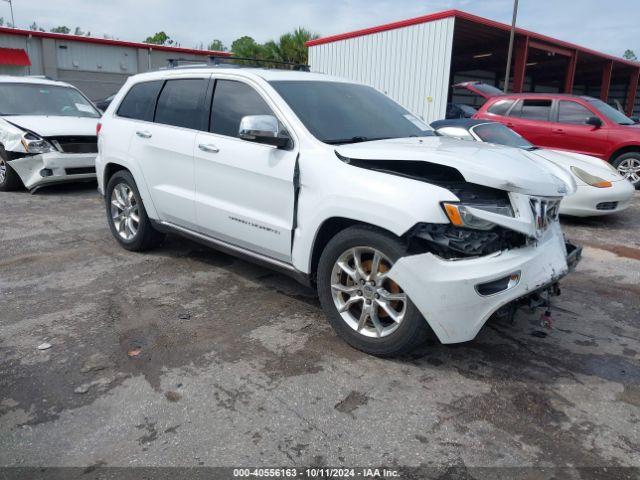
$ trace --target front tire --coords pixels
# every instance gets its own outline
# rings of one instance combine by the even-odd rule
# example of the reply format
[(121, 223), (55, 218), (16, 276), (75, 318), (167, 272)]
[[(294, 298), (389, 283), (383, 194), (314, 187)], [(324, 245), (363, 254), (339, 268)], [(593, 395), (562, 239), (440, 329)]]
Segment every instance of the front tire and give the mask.
[(115, 173), (110, 179), (107, 185), (105, 198), (106, 210), (109, 227), (114, 237), (123, 248), (132, 251), (146, 251), (162, 243), (164, 234), (155, 230), (147, 215), (146, 211), (133, 176), (128, 171), (122, 170)]
[(0, 191), (7, 192), (12, 191), (16, 191), (24, 189), (24, 186), (22, 181), (18, 175), (6, 159), (6, 154), (4, 149), (0, 147)]
[(635, 152), (630, 152), (620, 155), (613, 160), (612, 164), (621, 176), (625, 177), (634, 187), (639, 188), (640, 186), (640, 151), (633, 151)]
[(318, 268), (317, 283), (319, 298), (324, 311), (337, 334), (353, 347), (369, 354), (384, 357), (397, 356), (409, 352), (425, 342), (430, 331), (429, 325), (402, 289), (385, 275), (396, 261), (407, 254), (405, 245), (396, 237), (377, 228), (365, 226), (354, 226), (339, 232), (326, 246), (320, 258)]

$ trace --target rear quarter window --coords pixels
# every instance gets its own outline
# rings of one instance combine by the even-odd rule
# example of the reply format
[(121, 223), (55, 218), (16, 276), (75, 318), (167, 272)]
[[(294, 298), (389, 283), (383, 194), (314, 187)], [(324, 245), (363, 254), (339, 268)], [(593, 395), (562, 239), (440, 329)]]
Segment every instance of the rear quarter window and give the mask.
[(524, 99), (519, 106), (519, 108), (517, 107), (511, 112), (511, 116), (517, 116), (526, 119), (534, 120), (549, 121), (551, 112), (552, 100), (546, 99)]
[(498, 100), (491, 105), (489, 107), (487, 111), (489, 113), (502, 116), (506, 116), (507, 113), (511, 107), (516, 101), (512, 99), (504, 99), (502, 100)]
[(162, 87), (163, 81), (154, 81), (150, 82), (145, 82), (136, 84), (128, 91), (117, 110), (117, 115), (121, 117), (147, 121), (152, 121), (154, 113), (155, 105), (158, 95)]

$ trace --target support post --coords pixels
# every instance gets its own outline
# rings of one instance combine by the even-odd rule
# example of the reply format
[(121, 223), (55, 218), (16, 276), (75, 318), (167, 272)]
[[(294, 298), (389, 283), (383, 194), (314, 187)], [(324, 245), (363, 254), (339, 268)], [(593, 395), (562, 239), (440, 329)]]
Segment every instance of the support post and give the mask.
[(504, 93), (508, 93), (509, 82), (510, 76), (511, 62), (513, 50), (513, 46), (515, 34), (517, 16), (518, 6), (518, 0), (514, 0), (514, 4), (512, 20), (509, 42), (507, 58), (506, 69), (504, 83)]
[(570, 56), (569, 60), (565, 74), (565, 79), (563, 92), (568, 94), (572, 94), (575, 75), (577, 60), (578, 53), (575, 49)]
[(514, 68), (513, 87), (513, 93), (519, 93), (523, 92), (526, 70), (526, 66), (528, 55), (528, 51), (529, 37), (527, 36), (517, 37), (516, 43), (515, 60)]
[(612, 74), (613, 62), (614, 61), (610, 60), (603, 64), (602, 79), (600, 93), (600, 99), (606, 103), (608, 99)]
[(640, 66), (632, 72), (628, 89), (626, 103), (626, 112), (628, 116), (632, 116), (638, 87), (638, 83), (640, 80)]

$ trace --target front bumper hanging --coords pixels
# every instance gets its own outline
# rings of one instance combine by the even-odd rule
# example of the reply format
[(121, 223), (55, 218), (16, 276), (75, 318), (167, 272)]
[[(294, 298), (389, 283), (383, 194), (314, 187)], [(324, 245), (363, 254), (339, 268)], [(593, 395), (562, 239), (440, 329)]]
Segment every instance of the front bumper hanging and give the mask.
[(472, 340), (493, 313), (510, 303), (520, 301), (554, 285), (578, 264), (581, 254), (581, 247), (565, 241), (558, 223), (548, 229), (536, 244), (499, 252), (486, 256), (467, 259), (447, 260), (430, 253), (413, 255), (399, 259), (388, 274), (408, 295), (429, 324), (442, 343), (456, 343)]

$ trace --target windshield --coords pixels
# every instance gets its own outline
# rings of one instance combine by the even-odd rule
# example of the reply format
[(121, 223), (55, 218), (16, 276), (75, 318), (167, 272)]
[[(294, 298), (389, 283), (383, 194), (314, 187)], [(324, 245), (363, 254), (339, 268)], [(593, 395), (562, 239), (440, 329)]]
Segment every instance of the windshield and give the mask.
[(527, 149), (535, 149), (536, 147), (512, 130), (501, 124), (497, 123), (488, 123), (486, 124), (482, 124), (472, 127), (472, 131), (484, 142), (497, 144), (520, 148)]
[(75, 88), (35, 84), (0, 84), (0, 115), (33, 115), (66, 116), (99, 118), (100, 115), (88, 100)]
[(608, 104), (599, 99), (589, 97), (584, 99), (605, 116), (610, 120), (621, 125), (633, 125), (634, 121), (619, 111)]
[(347, 83), (320, 81), (271, 81), (271, 85), (283, 98), (310, 132), (321, 141), (330, 144), (342, 144), (393, 138), (415, 137), (433, 135), (431, 128), (421, 120), (381, 93), (368, 86)]

